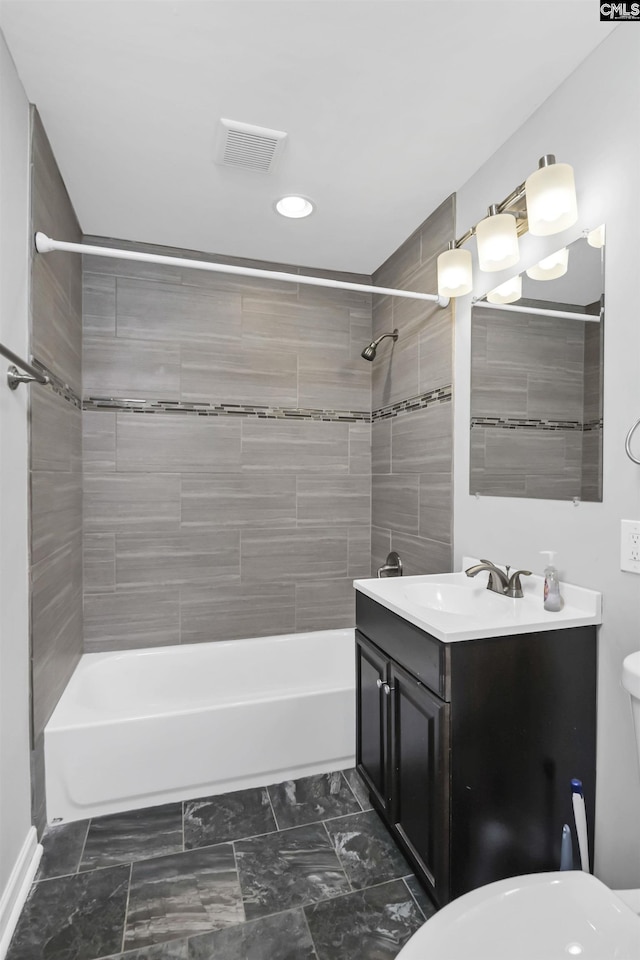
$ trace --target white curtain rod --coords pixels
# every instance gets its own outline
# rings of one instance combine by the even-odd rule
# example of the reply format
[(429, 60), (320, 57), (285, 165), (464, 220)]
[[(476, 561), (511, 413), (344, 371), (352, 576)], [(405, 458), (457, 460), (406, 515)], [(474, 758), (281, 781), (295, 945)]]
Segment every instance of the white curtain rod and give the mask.
[(522, 306), (518, 306), (514, 304), (495, 304), (480, 300), (475, 300), (472, 305), (474, 307), (479, 307), (509, 311), (558, 318), (576, 319), (585, 321), (596, 322), (600, 322), (600, 315), (540, 308)]
[(75, 252), (98, 256), (183, 267), (223, 273), (296, 283), (400, 297), (434, 302), (441, 307), (448, 307), (449, 299), (438, 295), (348, 282), (319, 277), (313, 277), (268, 270), (208, 262), (106, 247), (102, 247), (55, 240), (38, 231), (35, 236), (35, 248), (40, 254), (54, 251)]

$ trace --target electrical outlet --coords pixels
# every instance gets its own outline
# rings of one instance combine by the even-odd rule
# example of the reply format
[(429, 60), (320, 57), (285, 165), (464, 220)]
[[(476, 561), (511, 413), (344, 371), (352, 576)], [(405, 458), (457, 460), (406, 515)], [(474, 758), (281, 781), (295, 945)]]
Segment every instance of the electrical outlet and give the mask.
[(640, 521), (621, 520), (621, 570), (627, 571), (640, 574)]

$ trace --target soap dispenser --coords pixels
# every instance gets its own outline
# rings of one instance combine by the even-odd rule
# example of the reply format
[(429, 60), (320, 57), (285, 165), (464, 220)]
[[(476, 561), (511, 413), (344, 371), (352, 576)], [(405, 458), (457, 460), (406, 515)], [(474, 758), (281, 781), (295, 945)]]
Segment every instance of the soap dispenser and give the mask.
[(539, 552), (547, 557), (547, 565), (544, 571), (544, 609), (553, 612), (557, 612), (562, 609), (563, 603), (560, 593), (559, 580), (558, 572), (553, 563), (555, 556), (555, 551), (544, 550)]

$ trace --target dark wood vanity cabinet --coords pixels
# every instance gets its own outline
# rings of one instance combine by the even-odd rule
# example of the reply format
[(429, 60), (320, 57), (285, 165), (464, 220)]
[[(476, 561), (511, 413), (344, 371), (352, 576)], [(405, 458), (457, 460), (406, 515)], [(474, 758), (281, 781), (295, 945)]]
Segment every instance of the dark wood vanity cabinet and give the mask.
[(441, 905), (478, 886), (513, 875), (559, 869), (562, 824), (573, 826), (570, 781), (573, 776), (583, 780), (592, 852), (595, 791), (596, 688), (596, 628), (591, 626), (444, 644), (362, 594), (357, 592), (357, 767), (370, 791), (370, 798), (436, 904)]

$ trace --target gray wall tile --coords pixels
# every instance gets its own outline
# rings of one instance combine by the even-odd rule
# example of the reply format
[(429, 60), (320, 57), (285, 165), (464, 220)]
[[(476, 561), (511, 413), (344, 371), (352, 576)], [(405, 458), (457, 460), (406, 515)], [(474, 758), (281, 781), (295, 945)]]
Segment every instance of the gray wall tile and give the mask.
[(299, 478), (297, 482), (297, 518), (300, 525), (324, 526), (361, 523), (365, 525), (369, 525), (371, 508), (370, 481), (369, 475), (342, 477), (328, 475), (311, 478)]
[(86, 336), (83, 345), (83, 379), (85, 396), (152, 398), (167, 400), (177, 400), (181, 399), (180, 386), (181, 366), (179, 345), (152, 341)]
[(198, 287), (144, 280), (119, 279), (117, 283), (117, 335), (124, 338), (178, 341), (184, 343), (195, 341), (222, 343), (239, 338), (241, 321), (241, 304), (239, 295), (209, 291)]
[(392, 537), (392, 549), (398, 552), (403, 561), (405, 575), (410, 576), (431, 573), (442, 573), (452, 571), (452, 546), (437, 541), (401, 533), (394, 533)]
[(227, 345), (224, 350), (199, 345), (195, 347), (182, 346), (181, 377), (181, 398), (186, 401), (205, 400), (232, 403), (296, 406), (298, 397), (298, 380), (297, 355), (294, 351), (280, 348), (277, 352), (257, 345), (241, 343)]
[(336, 422), (284, 420), (246, 420), (242, 420), (242, 469), (247, 470), (303, 473), (321, 471), (340, 473), (347, 473), (349, 466), (349, 424)]
[(391, 531), (387, 528), (372, 525), (371, 534), (371, 569), (368, 576), (376, 577), (377, 569), (383, 565), (389, 552), (391, 551)]
[(181, 641), (185, 643), (204, 642), (285, 634), (295, 631), (295, 585), (291, 583), (245, 584), (221, 584), (212, 583), (201, 586), (181, 586)]
[(240, 466), (240, 421), (223, 418), (186, 416), (167, 414), (135, 414), (126, 412), (117, 414), (117, 471), (150, 472), (236, 472)]
[(85, 337), (92, 336), (100, 336), (111, 337), (116, 335), (116, 277), (99, 273), (93, 274), (83, 270), (82, 282), (83, 286), (83, 333)]
[(99, 652), (103, 650), (128, 649), (175, 644), (180, 642), (180, 612), (179, 591), (177, 587), (169, 588), (163, 586), (139, 591), (120, 591), (110, 594), (89, 594), (85, 596), (84, 621), (85, 648), (87, 652)]
[(343, 579), (321, 580), (311, 583), (297, 583), (296, 588), (296, 631), (303, 631), (350, 627), (355, 626), (355, 591), (350, 581)]
[(263, 530), (241, 531), (241, 542), (242, 582), (248, 584), (267, 581), (294, 582), (311, 579), (346, 578), (348, 562), (348, 531), (335, 527), (324, 527), (311, 537), (307, 529), (285, 530)]
[(86, 533), (113, 533), (148, 535), (179, 534), (181, 530), (181, 482), (179, 474), (89, 473), (84, 476), (84, 528)]
[(112, 411), (84, 411), (82, 415), (82, 457), (84, 474), (92, 472), (102, 473), (116, 470), (116, 413)]
[(451, 472), (446, 473), (426, 473), (420, 475), (419, 488), (419, 535), (428, 539), (440, 541), (452, 545), (452, 479)]
[(270, 475), (184, 474), (182, 481), (182, 510), (181, 517), (183, 528), (192, 526), (201, 527), (283, 527), (296, 524), (296, 480), (295, 476)]
[(393, 474), (436, 472), (450, 472), (452, 464), (452, 404), (448, 402), (438, 404), (395, 418), (391, 421), (392, 449), (391, 470)]
[[(81, 415), (78, 408), (46, 387), (35, 385), (30, 388), (31, 634), (32, 731), (36, 748), (33, 755), (32, 812), (34, 822), (40, 824), (46, 815), (41, 750), (42, 732), (82, 652), (82, 450)], [(32, 255), (30, 308), (31, 354), (80, 395), (81, 389), (82, 293), (80, 258), (75, 254), (56, 252), (45, 256)], [(80, 228), (36, 109), (31, 110), (31, 229), (75, 243), (81, 240)]]
[(350, 423), (348, 432), (349, 452), (349, 473), (370, 475), (371, 471), (372, 441), (372, 426), (368, 423)]
[(149, 538), (120, 535), (116, 536), (116, 585), (128, 589), (137, 587), (209, 582), (215, 580), (238, 580), (240, 575), (240, 539), (237, 531), (226, 531), (204, 532), (199, 529), (177, 536), (157, 535)]
[(348, 569), (347, 573), (349, 584), (353, 579), (366, 578), (370, 576), (371, 556), (371, 529), (369, 520), (366, 525), (360, 524), (356, 527), (350, 527), (348, 533)]
[(410, 533), (419, 534), (419, 493), (420, 479), (419, 475), (372, 475), (372, 515), (377, 526), (385, 527), (394, 532), (400, 531)]
[(85, 595), (99, 593), (114, 592), (116, 588), (115, 575), (115, 533), (101, 533), (99, 534), (85, 534), (83, 539), (84, 577), (84, 585)]
[(66, 544), (81, 535), (82, 523), (81, 499), (82, 495), (82, 479), (79, 471), (34, 471), (31, 480), (31, 560), (34, 564), (55, 552), (61, 544)]
[[(452, 403), (443, 403), (423, 409), (400, 411), (392, 419), (374, 422), (372, 426), (372, 576), (383, 563), (390, 548), (399, 551), (407, 574), (440, 572), (451, 568), (452, 484)], [(375, 410), (452, 384), (453, 307), (443, 309), (428, 303), (395, 298), (376, 298), (373, 314), (374, 337), (397, 327), (400, 336), (391, 349), (382, 350), (374, 363), (372, 401)], [(432, 293), (436, 290), (436, 258), (454, 235), (455, 198), (449, 197), (374, 275), (375, 283)]]

